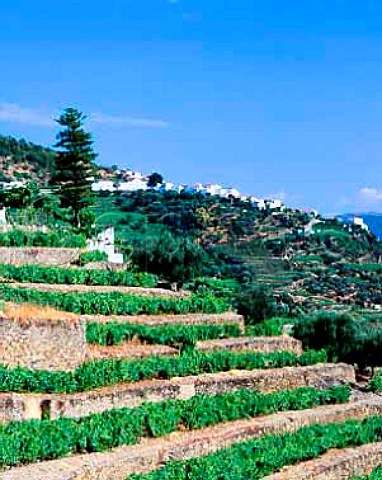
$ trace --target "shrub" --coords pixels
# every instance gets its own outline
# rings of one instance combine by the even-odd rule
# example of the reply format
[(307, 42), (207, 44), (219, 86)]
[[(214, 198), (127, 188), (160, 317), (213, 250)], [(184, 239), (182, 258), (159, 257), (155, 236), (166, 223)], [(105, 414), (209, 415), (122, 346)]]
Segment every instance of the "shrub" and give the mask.
[(271, 317), (277, 313), (277, 304), (270, 290), (263, 285), (255, 284), (250, 284), (246, 286), (242, 286), (239, 292), (234, 299), (234, 304), (239, 314), (243, 315), (247, 324), (251, 325), (263, 321), (267, 318)]
[(80, 254), (80, 264), (82, 265), (86, 265), (87, 263), (108, 261), (108, 255), (104, 252), (97, 250), (94, 251), (84, 252)]
[(294, 331), (294, 336), (302, 341), (304, 347), (319, 349), (324, 348), (327, 350), (330, 361), (342, 361), (357, 364), (360, 369), (378, 366), (382, 364), (382, 330), (381, 325), (373, 325), (368, 321), (361, 319), (356, 319), (347, 314), (328, 312), (320, 312), (314, 315), (301, 317), (295, 322)]

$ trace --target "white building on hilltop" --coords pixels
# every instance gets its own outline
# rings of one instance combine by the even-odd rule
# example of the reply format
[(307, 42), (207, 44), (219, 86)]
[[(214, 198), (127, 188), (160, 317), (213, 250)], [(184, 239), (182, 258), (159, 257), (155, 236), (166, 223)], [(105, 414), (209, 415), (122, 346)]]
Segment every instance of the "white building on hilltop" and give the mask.
[(117, 190), (123, 192), (131, 192), (141, 190), (148, 190), (147, 182), (137, 178), (130, 181), (118, 183)]
[(113, 181), (105, 180), (99, 180), (99, 181), (92, 183), (91, 188), (92, 186), (92, 191), (97, 192), (105, 191), (109, 191), (112, 192), (116, 190), (116, 188)]

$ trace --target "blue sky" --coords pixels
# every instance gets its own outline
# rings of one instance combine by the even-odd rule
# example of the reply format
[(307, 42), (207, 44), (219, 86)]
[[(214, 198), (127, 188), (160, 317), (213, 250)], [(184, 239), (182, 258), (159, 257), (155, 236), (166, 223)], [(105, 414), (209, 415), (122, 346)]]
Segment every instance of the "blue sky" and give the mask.
[(82, 1), (2, 0), (0, 14), (0, 133), (26, 137), (33, 142), (53, 145), (56, 129), (50, 118), (64, 107), (72, 104), (90, 115), (88, 127), (94, 134), (100, 164), (121, 164), (144, 172), (159, 171), (169, 180), (182, 183), (215, 182), (239, 188), (244, 193), (262, 196), (282, 196), (287, 204), (318, 209), (324, 213), (363, 210), (382, 211), (382, 2), (366, 0), (235, 0), (136, 0)]

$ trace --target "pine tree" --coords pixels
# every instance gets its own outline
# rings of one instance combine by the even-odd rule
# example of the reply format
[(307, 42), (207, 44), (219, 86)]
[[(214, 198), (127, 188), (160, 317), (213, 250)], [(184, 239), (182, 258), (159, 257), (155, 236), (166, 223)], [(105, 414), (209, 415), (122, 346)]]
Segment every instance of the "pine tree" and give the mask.
[(93, 142), (91, 134), (87, 132), (82, 128), (86, 119), (85, 115), (74, 108), (66, 108), (56, 122), (64, 128), (57, 134), (55, 173), (52, 178), (52, 184), (56, 186), (63, 207), (72, 207), (74, 214), (74, 222), (77, 227), (80, 223), (80, 211), (84, 208), (92, 204), (92, 196), (91, 183), (95, 173), (95, 166), (94, 162), (96, 155), (93, 149)]

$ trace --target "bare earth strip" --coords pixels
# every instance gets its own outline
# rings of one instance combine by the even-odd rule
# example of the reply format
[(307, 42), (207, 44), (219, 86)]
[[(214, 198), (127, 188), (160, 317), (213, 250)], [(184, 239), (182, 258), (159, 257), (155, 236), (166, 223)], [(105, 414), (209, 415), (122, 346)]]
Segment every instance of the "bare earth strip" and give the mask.
[(362, 476), (370, 473), (377, 467), (382, 464), (382, 442), (373, 444), (369, 444), (359, 447), (340, 450), (332, 450), (318, 458), (289, 467), (285, 468), (278, 473), (265, 477), (264, 480), (331, 480), (348, 479), (354, 476)]
[(87, 454), (13, 468), (0, 474), (0, 480), (125, 480), (127, 475), (134, 473), (145, 473), (159, 468), (169, 461), (186, 459), (206, 455), (237, 443), (271, 434), (279, 434), (295, 431), (302, 427), (314, 424), (341, 423), (350, 419), (361, 419), (382, 414), (382, 398), (372, 397), (352, 404), (325, 406), (302, 411), (285, 412), (252, 419), (226, 423), (197, 431), (176, 432), (164, 438), (146, 440), (134, 446), (123, 446), (108, 452)]
[(179, 298), (185, 298), (190, 296), (189, 292), (182, 291), (180, 292), (176, 292), (160, 288), (131, 287), (121, 286), (100, 286), (78, 285), (46, 284), (42, 283), (28, 283), (12, 282), (7, 284), (9, 287), (28, 288), (40, 291), (50, 292), (51, 291), (66, 293), (80, 292), (83, 293), (111, 293), (116, 292), (131, 295), (149, 296)]
[(267, 394), (282, 390), (290, 390), (303, 387), (312, 387), (322, 389), (326, 389), (335, 385), (355, 383), (355, 375), (354, 368), (345, 364), (323, 364), (305, 367), (288, 367), (264, 370), (242, 371), (232, 371), (164, 380), (148, 380), (132, 383), (100, 388), (89, 391), (72, 394), (28, 394), (4, 393), (0, 394), (0, 423), (5, 423), (16, 420), (41, 419), (43, 407), (49, 410), (51, 419), (63, 417), (77, 418), (113, 409), (138, 406), (145, 402), (158, 402), (168, 400), (187, 400), (198, 394), (213, 395), (231, 392), (240, 389), (247, 389)]

